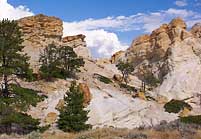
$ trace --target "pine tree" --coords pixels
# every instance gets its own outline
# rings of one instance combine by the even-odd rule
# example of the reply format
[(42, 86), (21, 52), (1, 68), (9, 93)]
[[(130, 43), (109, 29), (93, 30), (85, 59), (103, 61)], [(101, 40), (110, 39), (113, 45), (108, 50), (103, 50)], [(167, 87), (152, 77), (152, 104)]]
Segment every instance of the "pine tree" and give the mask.
[(83, 58), (79, 58), (75, 52), (74, 51), (72, 47), (66, 46), (62, 46), (61, 48), (60, 46), (59, 53), (59, 58), (58, 62), (59, 61), (61, 66), (61, 70), (64, 75), (65, 76), (70, 77), (74, 77), (76, 72), (79, 72), (79, 68), (82, 66), (84, 66), (84, 62)]
[(79, 58), (75, 52), (74, 51), (72, 47), (66, 46), (62, 46), (58, 47), (53, 44), (49, 44), (44, 50), (43, 53), (41, 53), (39, 62), (41, 63), (40, 71), (41, 71), (42, 76), (48, 80), (51, 80), (52, 77), (56, 78), (60, 78), (65, 79), (66, 77), (73, 78), (75, 77), (76, 72), (79, 72), (79, 68), (84, 65), (84, 61), (83, 58)]
[(84, 101), (84, 97), (82, 92), (80, 91), (79, 86), (76, 85), (76, 82), (73, 82), (70, 87), (69, 91), (67, 91), (65, 96), (64, 97), (65, 105), (64, 107), (60, 112), (58, 123), (58, 128), (66, 132), (76, 132), (89, 129), (91, 127), (88, 123), (87, 125), (86, 122), (88, 119), (88, 117), (87, 116), (89, 111), (84, 110), (84, 106), (83, 105)]
[(11, 21), (7, 19), (2, 19), (4, 20), (0, 21), (0, 76), (2, 77), (1, 94), (3, 96), (8, 97), (10, 94), (9, 84), (11, 80), (9, 77), (12, 75), (15, 75), (19, 77), (25, 77), (29, 76), (32, 72), (31, 68), (30, 70), (29, 67), (29, 63), (27, 62), (29, 58), (27, 55), (22, 53), (23, 51), (24, 46), (22, 46), (23, 38), (22, 40), (22, 35), (19, 27), (16, 21)]
[(44, 78), (48, 80), (52, 80), (50, 79), (55, 76), (56, 75), (54, 75), (57, 70), (57, 68), (59, 65), (58, 58), (58, 54), (57, 56), (58, 52), (56, 51), (58, 51), (55, 44), (49, 44), (43, 51), (40, 55), (40, 57), (39, 61), (41, 64), (40, 70), (43, 77)]

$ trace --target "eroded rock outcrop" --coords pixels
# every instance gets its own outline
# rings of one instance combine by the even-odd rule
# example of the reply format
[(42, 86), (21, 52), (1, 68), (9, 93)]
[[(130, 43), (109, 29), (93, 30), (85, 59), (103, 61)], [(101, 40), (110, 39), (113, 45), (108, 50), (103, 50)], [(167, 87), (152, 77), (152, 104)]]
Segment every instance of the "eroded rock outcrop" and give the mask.
[(77, 54), (77, 55), (82, 57), (86, 59), (91, 59), (91, 55), (89, 49), (85, 46), (87, 46), (86, 44), (85, 37), (87, 36), (80, 34), (79, 35), (73, 36), (67, 36), (62, 39), (62, 45), (64, 46), (68, 46), (72, 47)]
[(62, 38), (63, 36), (63, 22), (60, 18), (48, 16), (40, 14), (39, 15), (22, 18), (23, 19), (18, 20), (18, 23), (21, 28), (21, 30), (23, 34), (23, 38), (24, 40), (23, 45), (25, 46), (24, 50), (30, 57), (30, 62), (31, 66), (34, 70), (34, 72), (37, 72), (39, 67), (39, 62), (38, 64), (40, 54), (43, 49), (50, 44), (54, 43), (57, 46), (69, 46), (74, 48), (74, 51), (79, 55), (77, 56), (81, 56), (84, 58), (90, 58), (91, 56), (89, 50), (86, 46), (85, 37), (84, 35), (68, 36)]
[(18, 19), (18, 23), (21, 28), (22, 34), (23, 32), (23, 38), (24, 40), (23, 45), (25, 46), (24, 50), (30, 57), (30, 61), (32, 68), (36, 70), (37, 72), (38, 67), (38, 63), (40, 52), (49, 44), (54, 43), (58, 45), (59, 45), (62, 38), (63, 32), (63, 24), (61, 20), (59, 18), (46, 16), (41, 14), (37, 15), (23, 18), (19, 20)]
[(172, 20), (169, 24), (164, 24), (149, 35), (143, 35), (139, 37), (133, 41), (131, 47), (126, 50), (124, 59), (132, 61), (135, 67), (135, 72), (139, 79), (143, 78), (141, 73), (145, 73), (148, 71), (153, 73), (155, 77), (161, 81), (161, 85), (155, 90), (155, 96), (160, 95), (165, 97), (169, 99), (175, 98), (176, 99), (184, 99), (192, 96), (198, 93), (201, 93), (200, 81), (201, 79), (201, 65), (200, 61), (201, 47), (200, 36), (201, 28), (200, 24), (196, 24), (191, 30), (190, 32), (186, 30), (187, 26), (185, 22), (180, 18), (177, 18)]

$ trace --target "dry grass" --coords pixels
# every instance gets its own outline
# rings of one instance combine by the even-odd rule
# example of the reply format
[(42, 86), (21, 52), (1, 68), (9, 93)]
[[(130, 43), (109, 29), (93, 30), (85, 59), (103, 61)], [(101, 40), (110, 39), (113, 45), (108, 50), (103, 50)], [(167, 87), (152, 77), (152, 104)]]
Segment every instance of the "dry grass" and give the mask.
[[(47, 131), (41, 135), (41, 139), (185, 139), (201, 139), (201, 130), (199, 130), (194, 133), (188, 132), (189, 131), (183, 132), (181, 132), (177, 130), (168, 131), (158, 131), (151, 129), (147, 129), (143, 130), (135, 129), (131, 130), (125, 129), (103, 128), (101, 129), (96, 129), (79, 133), (75, 134), (71, 133), (65, 133), (61, 131), (57, 130), (53, 131)], [(1, 138), (2, 136), (1, 137), (0, 135), (0, 139), (28, 139), (30, 138), (24, 137), (8, 136), (4, 136), (4, 138)]]
[(169, 131), (158, 131), (150, 129), (145, 130), (133, 129), (134, 130), (122, 129), (104, 128), (100, 129), (96, 129), (76, 134), (72, 134), (61, 132), (56, 132), (53, 134), (48, 134), (46, 133), (43, 135), (44, 139), (183, 139), (184, 135), (185, 137), (185, 139), (201, 139), (201, 130), (197, 131), (195, 134), (187, 133), (181, 133), (181, 132), (177, 130)]

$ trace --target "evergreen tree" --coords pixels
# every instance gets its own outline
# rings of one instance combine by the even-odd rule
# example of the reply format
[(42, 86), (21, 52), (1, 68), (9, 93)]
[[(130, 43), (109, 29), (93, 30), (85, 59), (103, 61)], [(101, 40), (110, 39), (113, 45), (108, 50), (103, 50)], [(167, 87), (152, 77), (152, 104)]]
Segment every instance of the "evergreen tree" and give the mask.
[(59, 60), (61, 67), (60, 67), (62, 72), (64, 76), (70, 77), (74, 77), (76, 72), (79, 72), (79, 68), (82, 66), (84, 66), (84, 62), (83, 58), (79, 58), (75, 52), (74, 51), (72, 47), (66, 46), (62, 46), (59, 50)]
[(76, 82), (73, 82), (70, 87), (69, 91), (67, 91), (65, 96), (64, 97), (65, 105), (64, 107), (60, 112), (58, 123), (58, 128), (66, 132), (75, 132), (89, 129), (91, 126), (87, 124), (86, 123), (86, 122), (88, 119), (87, 115), (89, 111), (84, 110), (84, 106), (83, 105), (84, 101), (84, 97), (82, 92), (80, 91), (79, 86), (76, 85)]
[(10, 21), (7, 19), (2, 19), (4, 20), (0, 21), (0, 76), (2, 77), (1, 94), (3, 96), (8, 97), (10, 94), (9, 84), (11, 80), (11, 79), (8, 78), (12, 75), (15, 75), (19, 77), (25, 77), (29, 76), (32, 72), (32, 71), (29, 67), (28, 59), (29, 59), (27, 55), (22, 53), (24, 46), (22, 46), (22, 41), (23, 43), (22, 35), (19, 26), (18, 26), (16, 21)]
[(40, 71), (41, 71), (42, 76), (48, 80), (51, 80), (52, 77), (56, 78), (60, 78), (64, 79), (67, 77), (74, 78), (77, 71), (78, 72), (79, 72), (79, 68), (84, 65), (84, 61), (83, 58), (79, 58), (75, 52), (74, 51), (72, 47), (67, 46), (63, 46), (57, 47), (53, 44), (48, 45), (44, 50), (43, 53), (41, 53), (39, 62), (41, 63)]
[(51, 80), (52, 77), (56, 76), (55, 74), (57, 70), (58, 65), (59, 67), (59, 62), (57, 61), (58, 57), (57, 52), (58, 51), (55, 44), (49, 44), (43, 51), (40, 55), (40, 57), (39, 61), (41, 64), (40, 70), (43, 78), (46, 78), (47, 80)]
[(134, 67), (133, 67), (132, 63), (120, 61), (116, 66), (118, 69), (119, 70), (120, 70), (123, 76), (122, 79), (123, 77), (123, 82), (124, 80), (127, 86), (128, 80), (129, 74), (130, 74), (134, 71)]

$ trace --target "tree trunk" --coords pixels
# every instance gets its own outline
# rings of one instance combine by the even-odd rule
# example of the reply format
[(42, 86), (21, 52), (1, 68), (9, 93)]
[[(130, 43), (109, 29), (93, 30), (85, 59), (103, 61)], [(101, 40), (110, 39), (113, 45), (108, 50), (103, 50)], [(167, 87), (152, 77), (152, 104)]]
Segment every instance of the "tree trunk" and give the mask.
[(146, 85), (144, 81), (144, 88), (143, 89), (145, 94), (146, 89)]
[(3, 54), (3, 62), (2, 67), (4, 68), (3, 73), (3, 81), (2, 94), (4, 97), (8, 97), (9, 96), (9, 92), (8, 85), (9, 85), (8, 82), (8, 77), (6, 73), (5, 72), (7, 65), (6, 58)]
[(2, 92), (4, 97), (8, 97), (9, 95), (8, 82), (8, 80), (7, 75), (4, 75), (3, 80), (3, 85)]

